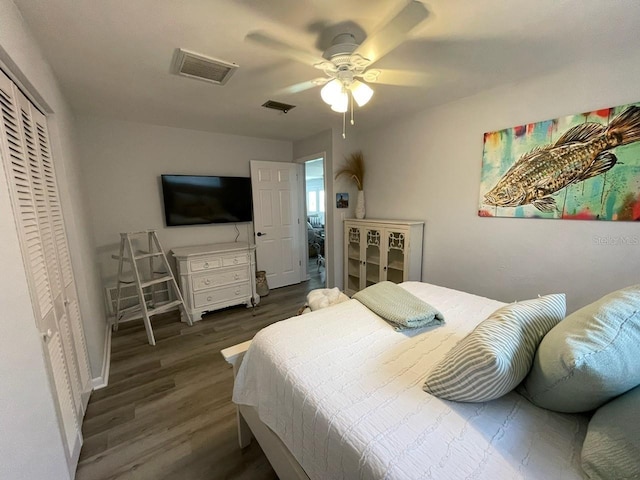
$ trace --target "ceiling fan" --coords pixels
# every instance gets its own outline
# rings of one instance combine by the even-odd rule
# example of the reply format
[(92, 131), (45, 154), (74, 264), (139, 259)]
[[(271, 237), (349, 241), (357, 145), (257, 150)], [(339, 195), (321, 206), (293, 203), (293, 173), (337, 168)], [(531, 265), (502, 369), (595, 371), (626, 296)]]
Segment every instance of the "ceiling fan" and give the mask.
[(414, 72), (388, 71), (368, 68), (406, 40), (408, 34), (428, 17), (429, 13), (425, 6), (420, 2), (412, 0), (390, 20), (361, 43), (357, 43), (354, 34), (347, 32), (338, 34), (334, 38), (331, 46), (320, 56), (298, 48), (261, 32), (252, 32), (247, 35), (247, 40), (271, 49), (283, 55), (311, 66), (324, 72), (325, 76), (317, 78), (288, 87), (279, 92), (286, 93), (297, 93), (318, 86), (324, 85), (321, 91), (322, 100), (329, 105), (333, 111), (343, 113), (343, 137), (345, 136), (344, 127), (347, 112), (351, 106), (351, 122), (353, 126), (353, 102), (362, 107), (368, 102), (374, 93), (368, 83), (382, 83), (400, 85), (414, 85), (420, 83), (420, 76)]

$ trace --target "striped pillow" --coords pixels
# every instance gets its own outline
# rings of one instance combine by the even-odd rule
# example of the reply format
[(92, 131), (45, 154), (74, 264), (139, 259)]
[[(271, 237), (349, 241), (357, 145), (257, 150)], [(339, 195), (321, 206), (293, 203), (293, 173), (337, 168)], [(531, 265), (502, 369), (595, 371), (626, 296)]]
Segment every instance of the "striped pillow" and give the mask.
[(530, 300), (510, 304), (499, 309), (482, 322), (466, 337), (461, 341), (429, 372), (423, 390), (431, 394), (448, 400), (468, 402), (482, 402), (501, 397), (513, 389), (525, 378), (531, 367), (537, 347), (548, 331), (564, 318), (566, 311), (565, 294), (553, 294)]

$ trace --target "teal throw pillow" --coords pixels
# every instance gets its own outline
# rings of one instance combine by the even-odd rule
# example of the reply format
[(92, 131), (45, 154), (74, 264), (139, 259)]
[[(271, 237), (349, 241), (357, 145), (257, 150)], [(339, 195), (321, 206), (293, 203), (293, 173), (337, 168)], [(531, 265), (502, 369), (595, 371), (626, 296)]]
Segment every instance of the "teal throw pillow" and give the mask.
[(640, 285), (636, 285), (612, 293), (568, 316), (548, 333), (539, 345), (531, 371), (525, 381), (521, 392), (538, 406), (560, 412), (584, 412), (596, 409), (611, 399), (640, 384)]
[(591, 479), (640, 479), (640, 385), (632, 390), (615, 399), (601, 407), (596, 411), (589, 424), (582, 451), (582, 467)]

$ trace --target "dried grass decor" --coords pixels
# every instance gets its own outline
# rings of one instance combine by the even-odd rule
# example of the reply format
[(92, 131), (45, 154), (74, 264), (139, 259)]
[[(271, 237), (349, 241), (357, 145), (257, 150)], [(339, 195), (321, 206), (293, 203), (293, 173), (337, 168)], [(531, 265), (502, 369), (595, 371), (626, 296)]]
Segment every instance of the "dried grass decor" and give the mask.
[(336, 172), (335, 177), (336, 179), (345, 175), (351, 179), (357, 186), (358, 190), (362, 191), (365, 172), (364, 158), (361, 151), (357, 151), (345, 158), (346, 164)]

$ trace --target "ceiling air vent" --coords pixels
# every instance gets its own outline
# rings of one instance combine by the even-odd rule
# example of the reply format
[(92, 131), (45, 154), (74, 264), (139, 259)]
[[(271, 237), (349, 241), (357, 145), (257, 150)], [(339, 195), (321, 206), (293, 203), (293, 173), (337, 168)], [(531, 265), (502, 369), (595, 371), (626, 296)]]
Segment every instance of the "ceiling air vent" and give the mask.
[(263, 104), (261, 105), (266, 108), (282, 111), (284, 114), (288, 113), (291, 109), (295, 108), (295, 105), (291, 105), (271, 100), (269, 100)]
[(177, 49), (174, 64), (174, 72), (178, 75), (194, 78), (220, 85), (224, 85), (239, 66), (236, 64), (222, 61), (182, 49)]

